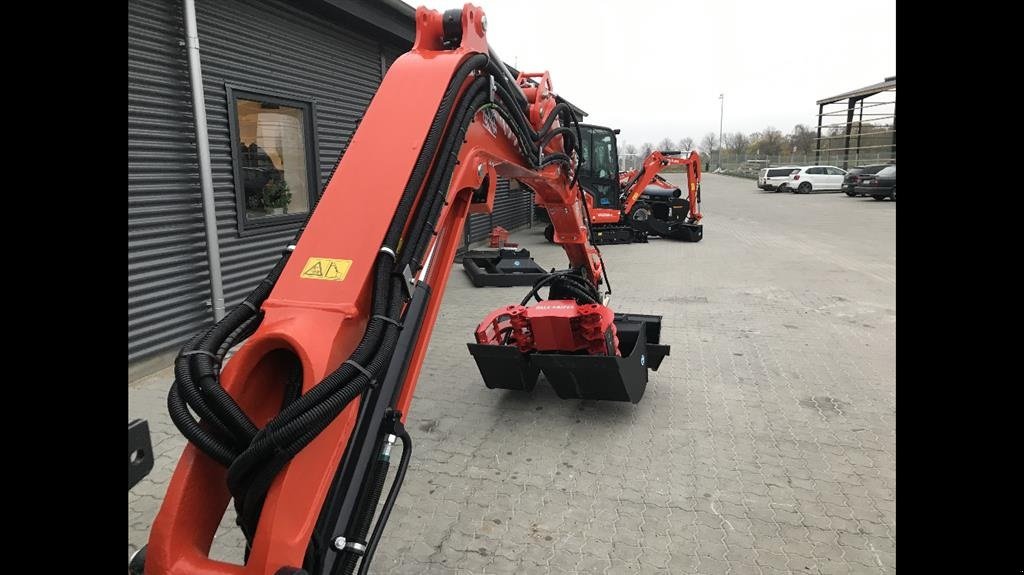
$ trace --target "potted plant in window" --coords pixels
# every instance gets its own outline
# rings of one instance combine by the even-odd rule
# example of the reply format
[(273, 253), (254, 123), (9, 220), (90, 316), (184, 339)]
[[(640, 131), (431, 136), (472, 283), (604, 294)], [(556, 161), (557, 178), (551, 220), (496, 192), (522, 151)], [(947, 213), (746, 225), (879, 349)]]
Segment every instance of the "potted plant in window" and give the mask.
[(266, 214), (282, 214), (287, 213), (287, 209), (291, 201), (292, 196), (287, 183), (283, 178), (273, 178), (263, 187), (261, 195), (259, 196), (261, 207)]

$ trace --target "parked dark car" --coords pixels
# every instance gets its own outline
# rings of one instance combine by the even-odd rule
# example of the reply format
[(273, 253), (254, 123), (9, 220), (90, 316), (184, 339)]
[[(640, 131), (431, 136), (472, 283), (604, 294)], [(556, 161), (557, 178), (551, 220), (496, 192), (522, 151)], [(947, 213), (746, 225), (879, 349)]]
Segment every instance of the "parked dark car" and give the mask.
[(859, 196), (855, 189), (859, 183), (861, 177), (876, 174), (883, 169), (892, 164), (879, 164), (875, 165), (861, 166), (852, 168), (847, 172), (842, 185), (842, 189), (848, 196), (853, 197)]
[(855, 189), (858, 194), (872, 197), (876, 200), (882, 200), (887, 197), (894, 201), (896, 200), (896, 165), (888, 165), (876, 174), (861, 177), (860, 181)]

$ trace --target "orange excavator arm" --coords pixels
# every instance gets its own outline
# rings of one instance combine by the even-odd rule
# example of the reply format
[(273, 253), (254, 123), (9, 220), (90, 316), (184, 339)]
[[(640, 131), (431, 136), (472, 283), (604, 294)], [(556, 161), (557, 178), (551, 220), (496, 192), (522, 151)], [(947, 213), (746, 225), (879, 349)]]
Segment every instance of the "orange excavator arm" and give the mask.
[(689, 203), (689, 211), (685, 223), (698, 223), (703, 217), (700, 210), (701, 159), (698, 152), (656, 151), (650, 153), (638, 169), (620, 173), (620, 180), (624, 194), (623, 211), (627, 214), (631, 213), (635, 204), (652, 184), (665, 189), (674, 189), (672, 185), (659, 176), (660, 172), (669, 166), (685, 166), (687, 175), (687, 191)]
[[(659, 343), (660, 316), (616, 314), (607, 308), (608, 282), (599, 251), (588, 241), (589, 217), (577, 179), (579, 132), (573, 107), (554, 93), (547, 73), (513, 75), (487, 44), (484, 11), (468, 3), (461, 9), (442, 13), (418, 8), (414, 48), (393, 63), (310, 217), (264, 281), (220, 322), (192, 338), (178, 355), (167, 405), (174, 423), (189, 441), (173, 474), (144, 553), (132, 566), (148, 575), (205, 573), (221, 575), (324, 575), (367, 571), (407, 469), (413, 446), (404, 425), (467, 215), (492, 209), (497, 177), (513, 178), (531, 189), (548, 212), (570, 266), (541, 280), (521, 303), (500, 307), (482, 322), (470, 347), (487, 387), (528, 389), (542, 370), (561, 397), (640, 401), (650, 369), (656, 369), (670, 349)], [(214, 535), (230, 501), (246, 543), (244, 565), (231, 564), (208, 557)], [(379, 513), (393, 445), (404, 444), (397, 472)], [(549, 299), (541, 301), (540, 288), (549, 287)]]

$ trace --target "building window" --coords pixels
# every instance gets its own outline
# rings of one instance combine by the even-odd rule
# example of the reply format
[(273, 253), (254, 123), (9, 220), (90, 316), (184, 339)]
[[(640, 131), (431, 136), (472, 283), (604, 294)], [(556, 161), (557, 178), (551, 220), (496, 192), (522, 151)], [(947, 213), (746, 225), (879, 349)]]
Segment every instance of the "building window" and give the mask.
[(314, 111), (312, 103), (227, 87), (230, 118), (235, 185), (240, 233), (261, 229), (288, 226), (304, 220), (314, 202), (318, 190), (316, 174), (316, 155), (313, 135)]

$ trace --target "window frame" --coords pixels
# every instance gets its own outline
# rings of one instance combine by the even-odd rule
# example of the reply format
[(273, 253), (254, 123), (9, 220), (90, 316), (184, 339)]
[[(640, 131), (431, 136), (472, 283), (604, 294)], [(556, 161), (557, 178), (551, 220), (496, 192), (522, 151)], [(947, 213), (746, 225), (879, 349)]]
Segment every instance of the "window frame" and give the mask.
[[(269, 90), (235, 85), (225, 84), (231, 154), (233, 185), (235, 198), (237, 229), (239, 237), (255, 235), (296, 228), (305, 220), (315, 204), (320, 194), (319, 157), (315, 132), (317, 126), (316, 101)], [(303, 110), (304, 140), (306, 152), (306, 167), (309, 211), (300, 213), (275, 215), (250, 220), (247, 213), (244, 180), (241, 171), (241, 153), (239, 147), (239, 132), (237, 104), (239, 99), (264, 102)]]

